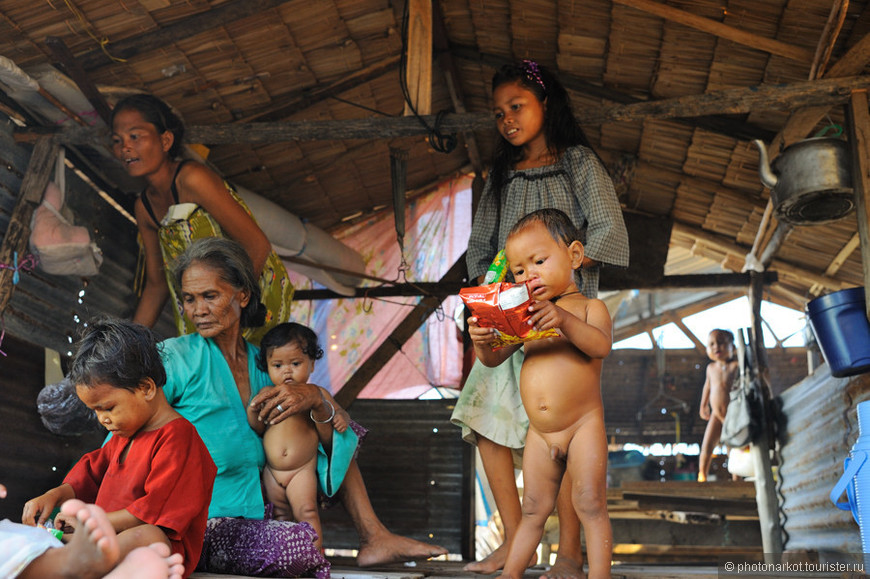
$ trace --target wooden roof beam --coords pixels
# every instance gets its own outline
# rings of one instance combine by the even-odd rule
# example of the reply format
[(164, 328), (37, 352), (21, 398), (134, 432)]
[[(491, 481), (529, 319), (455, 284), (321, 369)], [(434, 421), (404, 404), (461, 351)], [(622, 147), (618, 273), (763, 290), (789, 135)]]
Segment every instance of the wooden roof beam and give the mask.
[[(785, 126), (767, 148), (772, 158), (778, 154), (781, 149), (802, 139), (823, 119), (832, 105), (823, 105), (809, 105), (794, 112), (788, 120)], [(870, 34), (867, 34), (849, 49), (847, 53), (831, 66), (825, 75), (825, 79), (830, 79), (860, 75), (870, 62)]]
[(849, 0), (834, 0), (827, 22), (819, 39), (808, 78), (812, 80), (823, 76), (846, 17), (848, 10)]
[(735, 27), (651, 0), (614, 0), (614, 4), (622, 5), (637, 9), (654, 15), (666, 20), (690, 27), (745, 46), (808, 64), (812, 63), (814, 55), (812, 51), (759, 35), (750, 33)]
[[(767, 109), (790, 110), (809, 104), (824, 103), (828, 106), (847, 102), (852, 91), (870, 90), (870, 75), (847, 78), (774, 85), (763, 85), (718, 91), (693, 96), (578, 111), (577, 117), (580, 124), (599, 124), (618, 121), (637, 121), (652, 118), (670, 118), (701, 116), (724, 110), (734, 114)], [(190, 126), (188, 130), (188, 141), (210, 145), (248, 143), (257, 144), (293, 141), (392, 138), (424, 134), (428, 131), (417, 119), (405, 117), (376, 117), (372, 118), (318, 121), (270, 122)], [(439, 125), (444, 132), (457, 132), (467, 130), (492, 130), (491, 113), (445, 114)], [(91, 127), (41, 128), (30, 127), (15, 132), (19, 135), (31, 134), (18, 140), (33, 140), (40, 134), (60, 132), (62, 142), (77, 144), (91, 143), (99, 135)], [(436, 121), (435, 116), (424, 117), (431, 127)]]
[(680, 319), (693, 315), (745, 295), (745, 292), (737, 291), (719, 293), (686, 306), (672, 309), (640, 319), (633, 323), (623, 326), (614, 329), (614, 343), (641, 333), (651, 332), (655, 328), (663, 325), (663, 318)]
[[(468, 112), (461, 89), (461, 84), (452, 55), (445, 25), (439, 2), (434, 2), (433, 6), (434, 50), (437, 56), (455, 112), (462, 114)], [(465, 142), (469, 160), (476, 175), (483, 177), (484, 166), (477, 142), (473, 131), (467, 130), (462, 132), (462, 136)]]
[(200, 13), (161, 27), (154, 31), (110, 43), (77, 56), (82, 68), (89, 72), (102, 67), (113, 64), (113, 59), (128, 59), (144, 53), (162, 49), (179, 41), (266, 11), (288, 2), (290, 0), (232, 0)]

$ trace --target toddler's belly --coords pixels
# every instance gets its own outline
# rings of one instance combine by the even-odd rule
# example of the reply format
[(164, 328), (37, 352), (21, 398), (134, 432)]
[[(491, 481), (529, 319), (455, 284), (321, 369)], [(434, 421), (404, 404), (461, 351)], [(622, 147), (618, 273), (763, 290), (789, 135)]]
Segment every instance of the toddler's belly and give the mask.
[(316, 457), (318, 441), (318, 436), (314, 426), (307, 417), (300, 415), (294, 415), (278, 424), (269, 427), (264, 435), (263, 440), (267, 463), (272, 470), (283, 471), (292, 471), (300, 468)]
[(551, 357), (541, 357), (531, 360), (527, 357), (521, 373), (520, 386), (521, 397), (531, 425), (541, 433), (562, 431), (573, 426), (583, 417), (590, 413), (601, 409), (600, 384), (596, 367), (574, 361), (567, 363), (562, 359)]

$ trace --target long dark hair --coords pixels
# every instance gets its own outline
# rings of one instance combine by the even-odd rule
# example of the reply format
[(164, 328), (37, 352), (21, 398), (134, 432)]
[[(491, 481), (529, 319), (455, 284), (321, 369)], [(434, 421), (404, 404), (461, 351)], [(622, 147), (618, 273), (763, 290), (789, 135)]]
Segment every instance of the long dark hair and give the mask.
[(167, 131), (171, 132), (174, 137), (173, 143), (167, 154), (173, 159), (178, 158), (181, 154), (183, 144), (184, 126), (182, 121), (164, 101), (155, 96), (145, 93), (137, 93), (124, 98), (117, 103), (111, 113), (109, 125), (113, 126), (116, 115), (125, 110), (131, 110), (139, 112), (148, 123), (153, 124), (156, 128), (159, 135)]
[[(547, 68), (533, 61), (524, 60), (518, 63), (504, 65), (493, 76), (491, 87), (493, 94), (499, 86), (510, 83), (516, 83), (533, 93), (540, 103), (546, 103), (544, 123), (544, 134), (548, 148), (555, 158), (559, 158), (570, 146), (582, 145), (591, 149), (590, 142), (574, 116), (567, 91), (555, 75)], [(501, 189), (506, 183), (508, 171), (522, 158), (522, 147), (513, 145), (497, 133), (492, 169), (489, 177), (492, 181), (492, 190), (500, 204)]]

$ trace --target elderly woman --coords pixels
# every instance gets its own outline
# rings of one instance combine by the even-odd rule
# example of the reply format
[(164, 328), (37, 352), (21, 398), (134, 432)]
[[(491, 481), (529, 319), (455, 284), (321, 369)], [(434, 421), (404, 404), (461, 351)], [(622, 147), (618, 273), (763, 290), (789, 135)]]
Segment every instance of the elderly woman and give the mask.
[[(186, 317), (194, 324), (197, 333), (166, 340), (162, 345), (168, 380), (164, 389), (169, 402), (194, 425), (207, 446), (218, 469), (209, 512), (209, 520), (200, 567), (210, 571), (251, 575), (277, 572), (288, 541), (294, 540), (279, 530), (292, 524), (275, 521), (263, 521), (264, 508), (259, 475), (265, 461), (261, 438), (247, 425), (246, 404), (262, 405), (260, 420), (275, 423), (297, 412), (311, 413), (316, 422), (324, 446), (329, 449), (333, 428), (327, 420), (331, 411), (325, 404), (316, 385), (277, 385), (259, 394), (270, 382), (267, 374), (256, 367), (256, 348), (241, 337), (244, 328), (261, 326), (265, 313), (250, 258), (239, 243), (221, 238), (203, 238), (193, 243), (176, 261), (174, 272)], [(391, 533), (375, 515), (357, 464), (352, 461), (339, 494), (360, 535), (359, 566), (368, 566), (394, 561), (428, 557), (446, 553), (445, 549)], [(247, 545), (254, 548), (229, 562), (227, 553), (237, 553)]]

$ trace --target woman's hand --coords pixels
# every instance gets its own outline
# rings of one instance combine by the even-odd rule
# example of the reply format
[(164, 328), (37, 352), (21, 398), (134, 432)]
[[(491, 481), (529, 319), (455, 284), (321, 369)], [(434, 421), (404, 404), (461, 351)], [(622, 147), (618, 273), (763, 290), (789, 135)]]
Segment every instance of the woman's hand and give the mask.
[(266, 424), (275, 424), (292, 415), (319, 409), (323, 402), (318, 386), (310, 384), (280, 384), (263, 390), (251, 399), (250, 406), (260, 409), (258, 417), (260, 421)]

